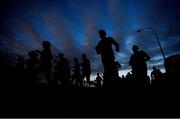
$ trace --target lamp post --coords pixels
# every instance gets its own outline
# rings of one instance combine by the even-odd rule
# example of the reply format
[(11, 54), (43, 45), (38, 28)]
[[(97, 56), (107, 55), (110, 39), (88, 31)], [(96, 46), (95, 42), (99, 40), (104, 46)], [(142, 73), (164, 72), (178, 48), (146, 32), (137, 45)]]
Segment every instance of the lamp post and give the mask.
[(156, 38), (158, 42), (158, 44), (160, 48), (164, 61), (165, 63), (165, 56), (161, 45), (156, 31), (154, 30), (156, 29), (150, 28), (144, 28), (139, 30), (136, 32), (140, 32), (146, 29), (148, 29), (152, 30), (155, 34)]

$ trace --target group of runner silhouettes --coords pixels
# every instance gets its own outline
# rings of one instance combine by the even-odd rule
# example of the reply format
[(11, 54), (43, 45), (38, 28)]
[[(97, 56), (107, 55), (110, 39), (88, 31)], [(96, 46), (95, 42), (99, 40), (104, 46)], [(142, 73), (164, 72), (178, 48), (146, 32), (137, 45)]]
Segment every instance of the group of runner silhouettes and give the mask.
[[(83, 87), (85, 81), (87, 85), (95, 84), (96, 87), (109, 87), (113, 86), (113, 81), (120, 79), (118, 72), (120, 67), (122, 67), (120, 63), (116, 61), (114, 53), (113, 46), (115, 46), (115, 51), (119, 53), (120, 49), (118, 42), (111, 37), (107, 37), (106, 31), (101, 28), (98, 32), (100, 39), (99, 43), (95, 47), (96, 54), (101, 56), (102, 65), (104, 70), (102, 75), (98, 73), (94, 84), (90, 80), (91, 73), (92, 75), (90, 62), (88, 58), (87, 54), (82, 54), (82, 60), (81, 64), (76, 56), (74, 59), (74, 65), (71, 67), (69, 62), (64, 53), (59, 53), (58, 55), (54, 67), (52, 68), (53, 57), (51, 49), (51, 43), (47, 41), (42, 42), (43, 51), (37, 50), (33, 50), (28, 53), (29, 57), (26, 61), (22, 56), (18, 58), (15, 70), (15, 74), (21, 81), (25, 80), (25, 74), (28, 81), (28, 83), (33, 85), (41, 75), (46, 82), (50, 85), (52, 84), (57, 86), (66, 87), (75, 86), (79, 87)], [(129, 73), (129, 77), (130, 77), (139, 85), (148, 85), (149, 81), (147, 73), (147, 66), (146, 62), (152, 58), (144, 51), (138, 49), (140, 48), (136, 45), (133, 45), (132, 48), (133, 53), (130, 58), (129, 63), (132, 69), (131, 73)], [(150, 78), (155, 79), (157, 76), (157, 71), (156, 67), (153, 67), (153, 71)], [(163, 73), (158, 70), (161, 75)], [(128, 75), (126, 77), (128, 80)], [(122, 79), (125, 77), (123, 75)]]

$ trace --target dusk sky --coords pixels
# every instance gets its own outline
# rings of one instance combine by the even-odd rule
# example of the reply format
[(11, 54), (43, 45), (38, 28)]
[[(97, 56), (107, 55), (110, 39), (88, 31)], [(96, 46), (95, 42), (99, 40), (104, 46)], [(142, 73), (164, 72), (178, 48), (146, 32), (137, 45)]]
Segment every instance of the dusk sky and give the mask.
[(129, 69), (131, 68), (128, 63), (130, 57), (132, 53), (131, 49), (132, 45), (136, 44), (143, 50), (147, 52), (151, 56), (151, 60), (147, 63), (150, 70), (154, 65), (159, 68), (163, 67), (163, 58), (154, 33), (150, 30), (145, 30), (139, 33), (136, 30), (147, 27), (153, 27), (157, 32), (166, 57), (180, 53), (180, 0), (0, 0), (0, 48), (1, 58), (6, 56), (8, 57), (12, 57), (21, 55), (27, 57), (27, 53), (32, 50), (38, 49), (41, 50), (42, 41), (50, 41), (52, 44), (52, 51), (54, 56), (55, 56), (62, 51), (70, 61), (72, 66), (72, 59), (75, 57), (81, 58), (82, 53), (86, 53), (91, 62), (91, 65), (93, 72), (102, 71), (103, 69), (100, 56), (96, 54), (95, 47), (99, 41), (98, 30), (101, 29), (105, 29), (108, 36), (112, 36), (120, 45), (120, 52), (116, 54), (116, 60), (123, 65), (122, 66), (121, 70)]

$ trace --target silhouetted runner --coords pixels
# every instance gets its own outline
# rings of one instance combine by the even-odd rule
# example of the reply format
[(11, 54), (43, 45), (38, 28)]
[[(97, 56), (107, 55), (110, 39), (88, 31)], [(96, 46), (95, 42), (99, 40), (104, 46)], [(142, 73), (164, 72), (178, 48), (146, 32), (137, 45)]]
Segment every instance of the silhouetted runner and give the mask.
[(113, 66), (115, 58), (114, 53), (112, 47), (113, 44), (115, 47), (116, 52), (119, 52), (119, 44), (111, 37), (106, 37), (106, 31), (102, 29), (98, 31), (99, 35), (101, 39), (95, 48), (96, 52), (101, 55), (102, 63), (104, 67), (104, 81), (103, 85), (105, 86), (110, 84), (111, 81), (113, 76), (113, 72), (112, 72), (114, 67)]
[(40, 59), (41, 63), (41, 69), (45, 77), (45, 78), (48, 82), (49, 84), (51, 80), (51, 74), (52, 60), (53, 58), (51, 50), (51, 43), (47, 41), (44, 41), (42, 45), (43, 47), (43, 52), (42, 50)]
[(148, 82), (147, 75), (147, 68), (146, 61), (149, 61), (151, 57), (145, 52), (143, 51), (139, 51), (139, 47), (137, 45), (133, 45), (132, 49), (134, 53), (134, 54), (131, 55), (130, 59), (129, 64), (132, 68), (132, 74), (134, 77), (137, 83), (137, 84), (144, 85), (145, 83), (145, 86)]
[(83, 53), (82, 58), (83, 59), (82, 66), (82, 79), (83, 81), (85, 77), (87, 81), (88, 84), (90, 81), (90, 77), (91, 71), (90, 62), (85, 53), (84, 55)]
[(74, 72), (72, 76), (73, 83), (74, 82), (75, 82), (75, 86), (82, 86), (82, 81), (80, 77), (80, 65), (78, 59), (79, 58), (74, 58), (74, 62), (73, 71)]
[(29, 84), (30, 82), (32, 85), (36, 85), (34, 84), (37, 83), (37, 76), (39, 72), (38, 73), (39, 68), (39, 64), (40, 62), (38, 58), (37, 59), (37, 55), (38, 55), (36, 51), (31, 51), (28, 53), (29, 57), (26, 62), (27, 67), (27, 71), (29, 80)]
[(157, 69), (157, 68), (153, 66), (153, 71), (151, 73), (151, 79), (154, 80), (161, 80), (163, 77), (163, 73), (159, 70), (161, 69)]
[(21, 56), (19, 56), (16, 61), (17, 61), (13, 71), (14, 75), (12, 75), (15, 80), (10, 81), (14, 84), (12, 85), (16, 85), (16, 87), (19, 87), (20, 85), (20, 87), (28, 85), (26, 84), (30, 82), (27, 80), (28, 76), (27, 78), (27, 73), (25, 67), (25, 58)]
[(70, 83), (71, 74), (70, 70), (69, 61), (65, 58), (63, 53), (59, 53), (58, 58), (59, 56), (59, 60), (56, 67), (55, 66), (56, 71), (55, 75), (55, 79), (58, 83), (59, 80), (61, 82), (61, 86), (64, 87), (69, 87)]
[(102, 78), (98, 72), (97, 75), (95, 82), (96, 80), (96, 84), (95, 84), (97, 88), (100, 88), (101, 86)]

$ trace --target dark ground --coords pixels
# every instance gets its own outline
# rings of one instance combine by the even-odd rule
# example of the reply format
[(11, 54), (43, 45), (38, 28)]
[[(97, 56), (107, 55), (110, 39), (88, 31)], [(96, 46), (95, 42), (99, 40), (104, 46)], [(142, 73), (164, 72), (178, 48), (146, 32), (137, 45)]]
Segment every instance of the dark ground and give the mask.
[(25, 86), (21, 87), (17, 85), (10, 84), (7, 79), (2, 77), (8, 77), (8, 69), (5, 68), (2, 72), (1, 76), (0, 103), (0, 117), (34, 117), (43, 117), (41, 118), (50, 117), (98, 117), (103, 117), (101, 118), (110, 117), (145, 117), (163, 117), (161, 118), (170, 117), (180, 117), (179, 90), (179, 83), (173, 83), (173, 85), (169, 82), (151, 87), (141, 88), (123, 84), (120, 86), (105, 88), (96, 89), (94, 88), (59, 88), (43, 86), (39, 86), (35, 88), (30, 88)]
[(150, 89), (152, 88), (144, 89), (135, 89), (131, 88), (131, 89), (114, 88), (106, 89), (93, 89), (89, 88), (75, 89), (66, 89), (44, 88), (29, 89), (23, 88), (25, 89), (5, 89), (1, 90), (1, 109), (0, 116), (3, 117), (54, 117), (112, 117), (168, 117), (180, 117), (179, 102), (179, 91), (175, 91), (167, 89)]

